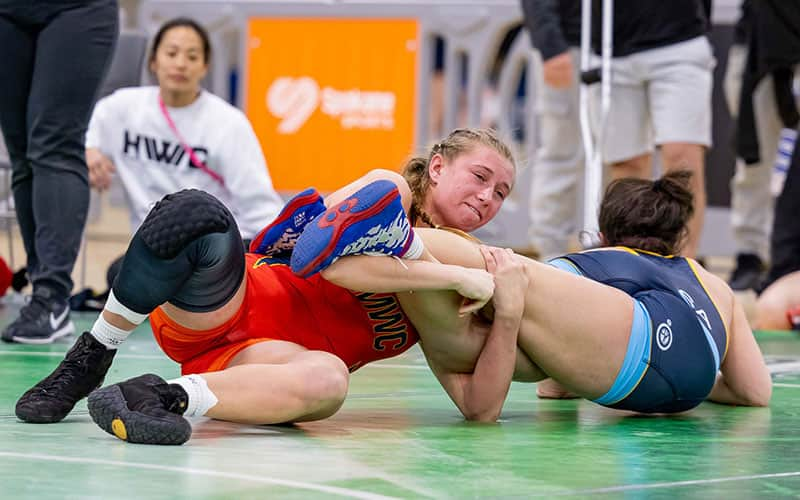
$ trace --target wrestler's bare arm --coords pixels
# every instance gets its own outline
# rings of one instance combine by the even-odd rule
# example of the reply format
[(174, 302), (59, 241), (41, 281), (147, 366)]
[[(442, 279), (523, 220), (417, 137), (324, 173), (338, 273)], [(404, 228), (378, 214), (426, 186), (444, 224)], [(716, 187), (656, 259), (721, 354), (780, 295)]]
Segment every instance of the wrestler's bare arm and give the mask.
[(415, 228), (414, 230), (417, 236), (421, 237), (427, 251), (437, 260), (448, 264), (461, 266), (471, 268), (486, 269), (486, 265), (483, 257), (479, 249), (480, 245), (477, 242), (445, 230), (428, 228)]
[(478, 269), (466, 269), (459, 266), (443, 264), (437, 262), (400, 260), (382, 256), (368, 256), (360, 255), (341, 258), (321, 273), (325, 279), (341, 287), (364, 292), (385, 293), (430, 290), (453, 290), (465, 297), (485, 302), (491, 297), (494, 287), (492, 276), (485, 271)]
[(733, 318), (729, 330), (729, 342), (728, 351), (708, 399), (715, 402), (727, 404), (751, 406), (767, 406), (771, 397), (772, 385), (771, 378), (758, 345), (755, 340), (753, 333), (749, 325), (742, 306), (734, 296)]
[[(453, 290), (474, 302), (461, 311), (466, 313), (479, 309), (491, 296), (494, 286), (492, 277), (485, 270), (484, 259), (478, 246), (473, 242), (451, 233), (438, 230), (417, 228), (417, 235), (423, 238), (426, 249), (424, 257), (428, 260), (402, 260), (392, 259), (382, 256), (350, 256), (339, 259), (321, 273), (326, 280), (348, 289), (369, 292), (382, 292), (386, 293), (427, 290)], [(436, 259), (449, 262), (443, 265)]]
[(447, 370), (442, 362), (433, 354), (426, 352), (424, 342), (422, 347), (432, 371), (466, 419), (493, 423), (499, 417), (514, 373), (517, 356), (517, 338), (524, 307), (524, 291), (528, 285), (528, 278), (519, 260), (514, 259), (513, 251), (495, 248), (482, 248), (488, 269), (494, 275), (496, 285), (493, 300), (495, 311), (491, 328), (472, 373), (458, 373)]
[[(516, 342), (524, 307), (524, 299), (528, 276), (522, 269), (523, 264), (516, 256), (510, 255), (502, 259), (501, 275), (497, 282), (503, 284), (503, 289), (495, 299), (495, 314), (491, 329), (472, 373), (458, 373), (448, 370), (446, 361), (426, 351), (424, 343), (421, 344), (432, 371), (465, 417), (470, 420), (495, 421), (502, 408), (515, 367), (518, 353)], [(495, 279), (483, 269), (485, 265), (481, 249), (473, 242), (454, 234), (441, 231), (418, 229), (418, 235), (423, 237), (426, 248), (432, 254), (449, 262), (453, 261), (460, 265), (441, 264), (437, 262), (397, 260), (378, 256), (355, 256), (342, 258), (322, 273), (325, 278), (338, 285), (362, 291), (400, 292), (398, 291), (448, 289), (457, 291), (464, 296), (471, 296), (463, 283), (465, 277), (477, 272), (479, 276), (489, 276), (494, 287)], [(486, 252), (507, 252), (501, 249), (487, 249)], [(460, 267), (464, 265), (479, 269)]]

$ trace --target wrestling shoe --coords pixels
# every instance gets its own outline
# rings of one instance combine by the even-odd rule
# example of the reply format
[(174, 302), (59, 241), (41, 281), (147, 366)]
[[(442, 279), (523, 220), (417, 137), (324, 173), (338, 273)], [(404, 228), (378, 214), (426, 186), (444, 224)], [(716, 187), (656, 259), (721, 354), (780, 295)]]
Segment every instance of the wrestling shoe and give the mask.
[(55, 370), (51, 374), (24, 393), (16, 403), (15, 413), (20, 420), (31, 423), (53, 423), (61, 421), (73, 408), (78, 401), (88, 395), (91, 391), (100, 386), (108, 370), (117, 351), (108, 349), (88, 332), (84, 332), (78, 339)]
[(52, 292), (45, 287), (34, 292), (28, 303), (21, 308), (17, 319), (7, 326), (2, 335), (2, 339), (7, 342), (13, 342), (29, 344), (49, 344), (62, 337), (68, 336), (74, 332), (74, 325), (69, 318), (70, 312), (68, 301), (55, 298)]
[(274, 221), (261, 230), (251, 243), (249, 248), (250, 252), (274, 258), (289, 259), (296, 242), (306, 225), (318, 215), (325, 211), (325, 206), (321, 195), (313, 188), (309, 188), (293, 197), (283, 208)]
[(305, 228), (297, 242), (291, 258), (291, 268), (294, 273), (305, 278), (322, 271), (342, 256), (363, 254), (372, 255), (382, 254), (402, 257), (412, 248), (417, 252), (417, 244), (412, 247), (414, 236), (402, 205), (400, 193), (394, 183), (384, 180), (378, 180), (367, 185), (340, 203), (328, 209)]
[(169, 384), (159, 376), (152, 374), (146, 374), (96, 390), (89, 395), (88, 406), (91, 417), (95, 423), (108, 433), (130, 443), (172, 445), (180, 445), (188, 440), (192, 432), (191, 424), (182, 416), (187, 407), (188, 395), (179, 384)]
[(764, 278), (765, 267), (762, 261), (758, 255), (746, 253), (741, 253), (736, 255), (736, 265), (730, 277), (729, 284), (732, 290), (741, 291), (751, 289), (756, 290), (761, 284)]

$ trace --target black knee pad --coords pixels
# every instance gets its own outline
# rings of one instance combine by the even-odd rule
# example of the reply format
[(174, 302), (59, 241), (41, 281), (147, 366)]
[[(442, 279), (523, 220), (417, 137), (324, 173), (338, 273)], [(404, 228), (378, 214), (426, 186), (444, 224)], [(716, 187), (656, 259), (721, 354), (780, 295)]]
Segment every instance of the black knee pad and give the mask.
[(219, 200), (205, 192), (194, 189), (187, 189), (166, 196), (153, 207), (142, 224), (138, 232), (146, 245), (157, 257), (164, 259), (172, 259), (191, 242), (206, 234), (227, 232), (231, 224), (235, 225), (235, 221), (229, 211)]
[(184, 284), (168, 301), (184, 310), (196, 312), (208, 312), (218, 309), (231, 299), (238, 289), (245, 272), (245, 251), (241, 237), (236, 225), (224, 233), (210, 233), (195, 240), (182, 252), (190, 262), (193, 271)]
[(224, 205), (211, 195), (197, 190), (186, 190), (167, 196), (156, 204), (132, 239), (112, 288), (118, 301), (135, 312), (147, 314), (167, 301), (187, 311), (204, 312), (216, 310), (232, 298), (242, 281), (245, 265), (244, 248), (238, 228), (233, 217)]

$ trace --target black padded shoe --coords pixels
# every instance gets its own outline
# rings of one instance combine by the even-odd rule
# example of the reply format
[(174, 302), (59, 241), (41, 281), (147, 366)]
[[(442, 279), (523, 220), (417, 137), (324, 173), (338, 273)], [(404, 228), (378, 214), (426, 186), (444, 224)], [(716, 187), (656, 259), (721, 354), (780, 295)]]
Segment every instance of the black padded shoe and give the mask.
[(91, 391), (100, 386), (108, 370), (117, 351), (108, 349), (88, 332), (84, 332), (78, 339), (55, 370), (51, 374), (24, 393), (16, 403), (15, 413), (20, 420), (31, 423), (53, 423), (61, 421), (73, 408), (78, 401), (88, 395)]
[(74, 332), (74, 326), (70, 319), (70, 309), (67, 300), (55, 298), (50, 290), (42, 289), (35, 292), (31, 297), (29, 302), (21, 308), (18, 318), (5, 329), (2, 334), (2, 339), (7, 342), (13, 342), (29, 344), (46, 344), (51, 343)]
[(731, 289), (738, 291), (743, 291), (749, 289), (758, 290), (764, 278), (765, 267), (759, 256), (754, 254), (744, 253), (736, 255), (736, 266), (731, 275), (729, 282)]
[(99, 389), (91, 393), (88, 400), (88, 406), (90, 414), (95, 423), (108, 433), (128, 442), (145, 444), (178, 445), (182, 444), (190, 438), (192, 430), (190, 423), (182, 416), (187, 407), (188, 395), (180, 385), (167, 383), (163, 378), (153, 374), (147, 374)]

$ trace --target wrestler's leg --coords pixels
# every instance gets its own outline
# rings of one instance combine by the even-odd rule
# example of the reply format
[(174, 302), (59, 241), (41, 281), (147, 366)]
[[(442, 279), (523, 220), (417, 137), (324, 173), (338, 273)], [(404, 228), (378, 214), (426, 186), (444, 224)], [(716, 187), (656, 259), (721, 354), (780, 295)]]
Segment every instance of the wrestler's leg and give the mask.
[(378, 180), (389, 180), (397, 185), (403, 199), (404, 210), (408, 210), (411, 200), (411, 194), (405, 179), (397, 173), (387, 170), (377, 169), (369, 172), (355, 181), (334, 192), (323, 202), (322, 196), (313, 188), (309, 188), (298, 194), (288, 201), (276, 218), (260, 231), (251, 243), (250, 248), (251, 252), (277, 259), (286, 260), (290, 259), (298, 238), (308, 224), (328, 208), (337, 204), (367, 185)]
[(393, 171), (382, 169), (375, 169), (370, 171), (358, 179), (335, 191), (326, 197), (325, 203), (326, 207), (333, 207), (367, 185), (379, 180), (386, 180), (390, 181), (396, 185), (400, 193), (404, 209), (408, 212), (412, 199), (412, 194), (409, 186), (404, 177), (400, 174)]
[(174, 306), (173, 311), (182, 310), (186, 321), (193, 316), (205, 322), (204, 328), (211, 328), (222, 323), (238, 310), (244, 291), (244, 258), (241, 238), (232, 215), (219, 201), (207, 194), (196, 190), (185, 190), (166, 197), (155, 206), (132, 239), (104, 310), (90, 331), (82, 335), (55, 371), (23, 395), (17, 403), (16, 414), (21, 420), (40, 423), (57, 422), (64, 418), (76, 403), (100, 384), (110, 366), (118, 345), (157, 307), (169, 300)]
[(226, 369), (202, 375), (211, 390), (218, 399), (218, 403), (204, 414), (209, 417), (229, 421), (254, 424), (269, 424), (318, 420), (331, 416), (340, 408), (347, 394), (349, 379), (348, 369), (344, 362), (334, 355), (321, 351), (311, 351), (291, 342), (273, 340), (258, 343), (248, 347), (235, 356)]
[(105, 431), (123, 440), (136, 443), (171, 445), (185, 443), (191, 436), (192, 426), (184, 417), (206, 416), (222, 420), (259, 425), (317, 420), (330, 416), (340, 408), (347, 393), (349, 378), (348, 369), (339, 358), (322, 351), (310, 351), (292, 342), (266, 340), (246, 348), (237, 354), (226, 369), (200, 374), (191, 374), (168, 382), (155, 374), (147, 374), (96, 390), (89, 395), (88, 407), (92, 420)]

